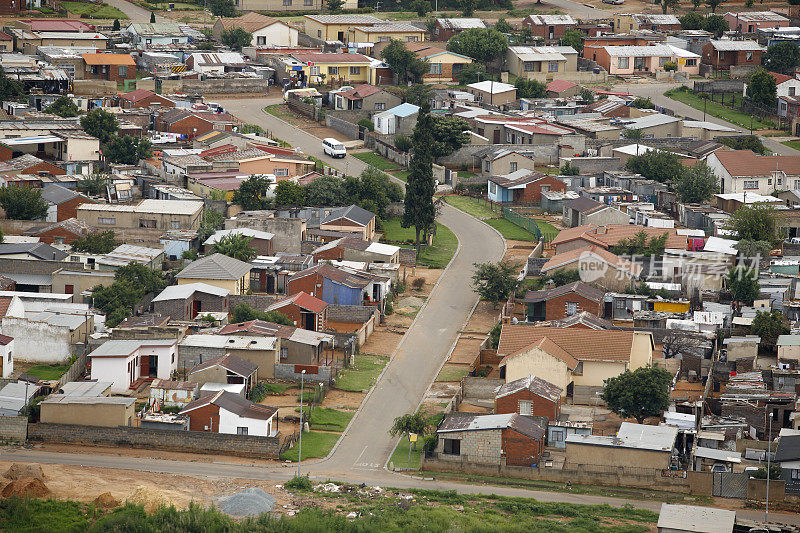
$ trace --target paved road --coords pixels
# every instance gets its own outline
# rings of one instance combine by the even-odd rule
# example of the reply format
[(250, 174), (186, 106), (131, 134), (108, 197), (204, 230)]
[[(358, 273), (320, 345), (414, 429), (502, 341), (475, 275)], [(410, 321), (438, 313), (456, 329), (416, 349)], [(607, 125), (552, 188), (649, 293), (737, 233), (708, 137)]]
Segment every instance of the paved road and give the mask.
[[(139, 6), (126, 1), (127, 0), (103, 0), (108, 4), (118, 9), (127, 15), (131, 22), (149, 22), (151, 13), (150, 11)], [(162, 16), (158, 15), (156, 17), (156, 22), (169, 22), (169, 20)]]
[[(640, 84), (617, 85), (615, 90), (626, 90), (635, 96), (648, 97), (656, 104), (674, 110), (676, 114), (696, 120), (704, 120), (704, 112), (667, 97), (662, 93), (684, 84), (677, 83), (644, 83)], [(765, 147), (774, 152), (785, 155), (800, 155), (798, 151), (784, 145), (772, 138), (759, 136)], [(740, 130), (744, 133), (750, 133), (747, 129), (710, 115), (706, 114), (705, 120), (711, 122)]]
[(570, 0), (545, 0), (542, 2), (544, 11), (548, 7), (565, 12), (577, 19), (585, 20), (610, 19), (615, 11), (620, 11), (620, 9), (599, 9), (586, 4)]

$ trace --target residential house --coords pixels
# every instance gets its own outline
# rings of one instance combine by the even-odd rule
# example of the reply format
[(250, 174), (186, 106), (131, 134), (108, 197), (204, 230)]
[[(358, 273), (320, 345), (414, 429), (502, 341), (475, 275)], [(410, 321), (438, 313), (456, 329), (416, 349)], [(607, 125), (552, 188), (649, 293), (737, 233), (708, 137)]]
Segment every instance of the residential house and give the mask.
[(143, 199), (136, 205), (114, 204), (103, 204), (85, 203), (77, 207), (76, 218), (100, 230), (112, 229), (116, 231), (130, 229), (157, 229), (161, 231), (168, 230), (195, 230), (199, 229), (202, 216), (203, 203), (192, 201)]
[(562, 222), (565, 227), (576, 227), (588, 224), (595, 224), (599, 225), (612, 224), (625, 224), (629, 221), (630, 216), (613, 206), (597, 201), (586, 196), (582, 196), (570, 201), (564, 202), (563, 207)]
[(800, 362), (800, 335), (794, 334), (785, 334), (779, 336), (777, 340), (777, 354), (778, 362), (781, 363), (796, 364)]
[(385, 20), (364, 14), (350, 14), (348, 15), (305, 15), (303, 20), (304, 24), (304, 32), (308, 35), (319, 40), (326, 41), (338, 41), (346, 44), (350, 28), (358, 26), (361, 27), (385, 23)]
[(790, 27), (790, 19), (777, 13), (770, 11), (751, 11), (749, 12), (725, 12), (724, 17), (729, 24), (730, 30), (741, 33), (754, 34), (760, 29)]
[(112, 382), (111, 392), (125, 393), (142, 379), (151, 378), (170, 379), (172, 374), (177, 368), (177, 339), (164, 339), (120, 340), (112, 339), (105, 342), (88, 355), (91, 363), (91, 379), (101, 381)]
[(228, 229), (218, 230), (204, 241), (203, 245), (209, 250), (222, 239), (229, 237), (243, 237), (249, 239), (248, 244), (262, 255), (273, 256), (273, 242), (276, 234), (248, 228), (236, 228), (234, 229)]
[(563, 37), (567, 29), (574, 29), (578, 22), (571, 15), (543, 15), (533, 14), (526, 17), (522, 20), (522, 26), (531, 30), (533, 37), (542, 39), (546, 42), (556, 42)]
[(14, 345), (14, 338), (7, 335), (0, 334), (0, 376), (4, 379), (10, 378), (14, 370), (14, 354), (15, 350)]
[(17, 28), (6, 28), (6, 32), (14, 39), (14, 52), (21, 52), (29, 56), (37, 54), (39, 47), (62, 47), (77, 48), (89, 51), (102, 50), (106, 49), (107, 35), (94, 31), (63, 31), (33, 32)]
[(130, 54), (94, 53), (90, 54), (82, 54), (85, 65), (85, 79), (111, 81), (117, 82), (136, 78), (137, 70), (136, 62)]
[(123, 32), (125, 36), (136, 49), (143, 50), (147, 50), (157, 46), (177, 46), (186, 45), (190, 42), (189, 35), (183, 31), (181, 27), (178, 23), (170, 22), (154, 22), (150, 23), (138, 22), (133, 22)]
[(504, 324), (496, 353), (503, 358), (500, 363), (501, 375), (507, 383), (533, 374), (562, 389), (567, 396), (585, 395), (586, 391), (600, 390), (605, 379), (617, 376), (627, 370), (633, 370), (651, 364), (654, 345), (651, 332), (641, 331), (626, 331), (544, 327), (518, 324)]
[(399, 257), (400, 247), (383, 243), (367, 241), (354, 237), (342, 237), (328, 242), (317, 248), (311, 254), (316, 262), (328, 261), (341, 262), (339, 261), (358, 262), (379, 265), (399, 265)]
[(517, 99), (515, 86), (505, 83), (487, 80), (467, 85), (466, 92), (474, 95), (476, 101), (491, 105), (498, 106), (512, 102)]
[(178, 346), (178, 356), (180, 368), (194, 371), (199, 366), (214, 360), (222, 370), (216, 367), (215, 372), (230, 371), (236, 373), (227, 382), (225, 378), (200, 378), (198, 374), (189, 373), (189, 379), (203, 385), (208, 382), (225, 383), (247, 383), (247, 390), (260, 378), (275, 378), (275, 364), (279, 362), (280, 338), (261, 335), (257, 336), (233, 335), (196, 334), (183, 337)]
[(745, 40), (711, 40), (703, 46), (702, 53), (702, 62), (711, 66), (717, 70), (728, 70), (732, 67), (739, 67), (746, 66), (755, 67), (761, 65), (763, 52), (767, 49), (755, 41)]
[(582, 312), (589, 312), (597, 316), (602, 314), (605, 291), (581, 281), (578, 281), (553, 288), (547, 288), (536, 291), (528, 291), (521, 301), (526, 307), (526, 320), (532, 322), (557, 320), (576, 315)]
[(96, 229), (89, 226), (83, 222), (73, 218), (72, 218), (44, 226), (32, 228), (24, 232), (23, 235), (38, 238), (39, 242), (50, 244), (72, 244), (75, 240), (85, 238), (88, 234), (96, 231)]
[(287, 76), (301, 84), (313, 84), (330, 83), (354, 85), (370, 82), (370, 70), (373, 60), (365, 55), (357, 53), (313, 53), (292, 53), (290, 57), (283, 60)]
[[(85, 294), (90, 295), (93, 287), (100, 286), (107, 287), (113, 284), (115, 280), (115, 273), (110, 271), (85, 270), (81, 269), (82, 265), (73, 266), (71, 263), (65, 263), (66, 267), (53, 271), (52, 276), (52, 289), (54, 293), (76, 295), (76, 302), (79, 296)], [(83, 300), (89, 300), (84, 303), (91, 303), (90, 296), (85, 296)]]
[(42, 189), (42, 199), (49, 203), (48, 213), (45, 219), (48, 222), (61, 222), (70, 219), (74, 219), (77, 214), (77, 208), (81, 205), (88, 203), (97, 203), (95, 200), (78, 192), (56, 184), (52, 184)]
[(563, 252), (558, 252), (541, 267), (541, 274), (545, 275), (560, 270), (578, 270), (581, 274), (581, 278), (586, 281), (596, 283), (610, 290), (625, 290), (641, 276), (643, 268), (637, 264), (614, 254), (600, 246), (591, 245)]
[(287, 281), (286, 294), (292, 295), (302, 291), (324, 301), (329, 304), (359, 306), (366, 305), (377, 306), (382, 310), (384, 299), (390, 290), (391, 282), (389, 278), (346, 267), (338, 267), (328, 264), (321, 264), (293, 274)]
[(241, 72), (247, 68), (248, 62), (242, 54), (237, 52), (209, 52), (205, 51), (192, 53), (186, 60), (185, 63), (188, 69), (203, 74), (222, 74), (234, 72)]
[(356, 205), (351, 205), (344, 207), (331, 209), (320, 221), (319, 229), (321, 230), (355, 234), (362, 239), (370, 241), (374, 240), (376, 229), (376, 218), (374, 214)]
[(643, 30), (647, 30), (655, 32), (666, 33), (676, 32), (681, 30), (681, 23), (675, 14), (615, 14), (613, 20), (613, 25), (615, 33), (619, 33), (626, 34)]
[(278, 409), (269, 406), (253, 403), (236, 394), (222, 390), (200, 398), (188, 404), (179, 414), (189, 415), (189, 431), (206, 431), (212, 433), (273, 437), (278, 435)]
[(405, 44), (408, 49), (415, 53), (418, 58), (426, 62), (430, 65), (430, 70), (422, 76), (422, 82), (428, 82), (447, 83), (456, 82), (458, 73), (467, 65), (473, 62), (472, 58), (464, 55), (455, 53), (427, 43), (410, 42)]
[(388, 109), (393, 108), (402, 103), (401, 98), (385, 90), (375, 86), (367, 84), (360, 84), (351, 89), (344, 91), (336, 92), (334, 99), (334, 108), (338, 110), (355, 110), (384, 111)]
[[(42, 260), (59, 261), (63, 261), (69, 254), (60, 249), (45, 243), (39, 242), (31, 242), (15, 243), (9, 242), (7, 243), (0, 243), (0, 258), (11, 259)], [(4, 274), (9, 277), (9, 272)]]
[(598, 465), (610, 467), (628, 467), (632, 466), (662, 470), (670, 468), (672, 455), (679, 429), (674, 426), (653, 426), (623, 422), (616, 436), (594, 435), (569, 435), (566, 439), (566, 463), (573, 465)]
[[(552, 191), (566, 193), (566, 183), (552, 176), (544, 175), (538, 171), (522, 168), (503, 176), (489, 176), (488, 181), (488, 198), (492, 201), (500, 203), (515, 203), (540, 204), (543, 192)], [(512, 161), (510, 166), (515, 167), (516, 163)]]
[(48, 397), (40, 403), (40, 419), (41, 423), (110, 427), (133, 426), (136, 417), (135, 406), (136, 398), (99, 396), (61, 395), (56, 394)]
[(546, 92), (548, 97), (564, 99), (579, 95), (582, 87), (573, 82), (565, 80), (555, 79), (546, 85)]
[(569, 128), (553, 124), (548, 123), (542, 120), (541, 122), (525, 123), (519, 123), (509, 122), (504, 124), (505, 136), (505, 142), (511, 144), (548, 145), (556, 144), (566, 147), (570, 136), (575, 136), (575, 131)]
[(178, 285), (193, 284), (199, 282), (228, 290), (230, 294), (238, 295), (246, 293), (249, 288), (249, 277), (251, 265), (237, 259), (217, 253), (196, 260), (188, 265), (176, 275)]
[(385, 111), (373, 115), (372, 120), (375, 131), (384, 135), (389, 135), (404, 134), (408, 135), (412, 133), (417, 121), (417, 115), (420, 108), (413, 104), (407, 103), (403, 103)]
[(276, 301), (267, 307), (267, 311), (277, 311), (285, 315), (292, 321), (295, 326), (312, 331), (324, 331), (326, 328), (326, 309), (329, 305), (322, 300), (301, 291)]
[(152, 106), (157, 106), (161, 108), (170, 108), (175, 107), (176, 103), (172, 100), (161, 95), (145, 89), (137, 89), (127, 93), (121, 94), (117, 97), (119, 105), (122, 109), (129, 109), (148, 108)]
[(562, 78), (566, 75), (577, 72), (577, 51), (568, 46), (509, 46), (506, 55), (506, 62), (509, 72), (515, 76), (541, 81), (552, 80), (558, 78)]
[(232, 354), (212, 358), (195, 366), (188, 372), (187, 377), (191, 382), (196, 383), (202, 388), (208, 383), (227, 384), (243, 384), (245, 393), (249, 394), (250, 389), (258, 382), (259, 365)]
[(314, 168), (315, 163), (306, 157), (290, 149), (276, 148), (252, 148), (245, 150), (232, 151), (215, 155), (209, 155), (204, 158), (212, 163), (212, 170), (220, 171), (234, 170), (242, 175), (259, 174), (272, 174), (278, 182), (304, 175)]
[(39, 158), (32, 154), (23, 154), (5, 161), (5, 165), (4, 173), (11, 175), (15, 174), (28, 175), (36, 175), (40, 177), (50, 176), (51, 177), (67, 175), (67, 171), (52, 163)]
[(184, 135), (187, 139), (192, 139), (200, 135), (216, 130), (232, 131), (237, 122), (229, 113), (219, 113), (192, 111), (184, 109), (171, 109), (160, 113), (155, 119), (155, 129), (160, 132), (173, 133)]
[(782, 470), (781, 476), (785, 482), (785, 492), (792, 494), (796, 494), (800, 493), (800, 435), (783, 435), (778, 440), (778, 444), (774, 459), (774, 463), (780, 465)]
[(483, 415), (455, 413), (446, 416), (437, 428), (438, 443), (435, 451), (437, 459), (444, 461), (455, 461), (462, 463), (520, 466), (530, 467), (538, 464), (545, 446), (546, 428), (536, 422), (531, 418), (513, 413), (505, 414)]
[[(223, 31), (240, 27), (252, 35), (250, 46), (259, 47), (269, 46), (288, 47), (297, 47), (299, 31), (295, 28), (277, 19), (254, 12), (249, 12), (240, 17), (232, 18), (218, 18), (212, 28), (213, 39), (220, 43)], [(319, 9), (320, 0), (303, 0), (304, 7), (300, 8), (300, 1), (297, 2), (297, 9)], [(241, 6), (246, 6), (250, 3), (260, 4), (259, 0), (237, 0), (240, 4), (239, 9), (247, 10)], [(291, 6), (292, 0), (284, 0), (283, 5), (288, 1)], [(314, 4), (318, 7), (307, 7)], [(278, 8), (273, 11), (285, 10)]]
[(483, 29), (488, 27), (483, 20), (476, 18), (437, 18), (434, 22), (434, 26), (431, 38), (435, 41), (449, 41), (449, 39), (465, 30), (477, 28)]
[(219, 330), (218, 335), (238, 335), (257, 336), (262, 335), (280, 338), (280, 363), (285, 364), (318, 365), (330, 365), (334, 360), (334, 337), (329, 334), (291, 326), (258, 320), (252, 320), (245, 322), (226, 325)]
[(560, 414), (562, 390), (553, 384), (533, 375), (529, 375), (520, 379), (503, 384), (495, 391), (494, 408), (494, 414), (501, 414), (514, 413), (525, 416), (545, 417), (550, 421), (558, 421)]
[[(512, 173), (527, 169), (533, 170), (536, 163), (534, 159), (519, 151), (514, 151), (503, 148), (497, 149), (493, 148), (478, 156), (481, 158), (481, 169), (483, 174), (506, 176)], [(499, 142), (500, 130), (495, 130), (493, 135)]]
[(151, 301), (154, 312), (171, 318), (176, 321), (189, 321), (198, 319), (208, 312), (228, 312), (228, 298), (230, 290), (200, 282), (177, 285), (172, 285), (167, 287)]
[(151, 382), (150, 389), (150, 400), (158, 402), (160, 407), (182, 407), (197, 398), (199, 391), (199, 384), (194, 382), (155, 379)]
[(362, 26), (357, 25), (348, 28), (347, 43), (371, 43), (388, 42), (392, 40), (398, 40), (402, 42), (421, 42), (425, 40), (426, 29), (406, 23), (393, 22), (384, 22), (374, 24), (369, 24)]
[(800, 156), (785, 155), (769, 156), (758, 155), (749, 150), (733, 150), (723, 151), (719, 150), (709, 155), (705, 160), (719, 180), (721, 193), (740, 193), (768, 195), (777, 189), (800, 189)]
[(663, 72), (667, 63), (674, 63), (677, 67), (677, 71), (690, 75), (698, 75), (699, 69), (700, 55), (694, 53), (669, 44), (656, 44), (647, 46), (603, 46), (592, 49), (592, 58), (611, 75), (625, 76), (649, 73)]

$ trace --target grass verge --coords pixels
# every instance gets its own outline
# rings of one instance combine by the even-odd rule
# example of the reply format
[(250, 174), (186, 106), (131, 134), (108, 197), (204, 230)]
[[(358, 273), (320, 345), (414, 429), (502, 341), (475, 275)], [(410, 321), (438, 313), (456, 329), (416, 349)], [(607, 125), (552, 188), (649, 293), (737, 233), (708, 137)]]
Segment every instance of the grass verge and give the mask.
[(785, 141), (780, 144), (782, 144), (793, 149), (800, 151), (800, 140), (794, 140), (792, 141)]
[(395, 468), (402, 468), (419, 469), (421, 458), (422, 441), (417, 441), (417, 450), (411, 450), (410, 461), (409, 460), (409, 449), (410, 445), (407, 434), (406, 436), (401, 437), (390, 459)]
[(710, 100), (706, 100), (688, 91), (677, 89), (672, 89), (663, 94), (673, 100), (683, 103), (701, 111), (705, 109), (705, 112), (710, 115), (745, 128), (750, 128), (752, 118), (752, 128), (756, 130), (769, 128), (773, 125), (762, 122), (761, 121), (744, 112), (729, 108)]
[(343, 431), (347, 426), (356, 412), (350, 411), (340, 411), (335, 409), (318, 407), (312, 410), (309, 422), (312, 429), (323, 429), (331, 431)]
[(371, 388), (383, 368), (388, 362), (388, 358), (375, 355), (361, 354), (355, 356), (355, 365), (351, 368), (345, 369), (340, 372), (337, 378), (335, 388), (346, 391), (357, 392), (361, 392)]
[[(525, 241), (537, 241), (536, 236), (532, 233), (502, 217), (502, 213), (491, 210), (486, 203), (476, 198), (461, 196), (445, 196), (444, 199), (447, 203), (461, 210), (474, 217), (484, 221), (491, 226), (498, 230), (505, 239)], [(541, 233), (545, 236), (547, 240), (552, 240), (559, 231), (553, 226), (545, 221), (534, 219)]]
[(395, 169), (401, 166), (373, 152), (361, 152), (359, 153), (353, 153), (352, 155), (365, 163), (384, 171)]
[(25, 373), (39, 378), (45, 380), (57, 380), (68, 370), (70, 365), (36, 365), (29, 368)]
[(459, 365), (445, 364), (442, 368), (435, 381), (440, 382), (456, 382), (461, 380), (469, 371), (468, 365)]
[(444, 201), (453, 206), (463, 211), (472, 216), (481, 220), (501, 216), (501, 214), (491, 210), (486, 204), (475, 198), (464, 196), (445, 196)]
[[(302, 459), (305, 460), (311, 458), (322, 458), (326, 457), (340, 437), (340, 433), (325, 432), (317, 431), (311, 431), (303, 433), (302, 444), (303, 451)], [(298, 461), (299, 453), (299, 446), (297, 443), (292, 447), (279, 456), (281, 460)]]
[[(434, 237), (432, 246), (423, 247), (417, 260), (418, 265), (433, 268), (443, 268), (447, 265), (454, 254), (458, 245), (458, 240), (449, 228), (437, 222), (437, 231)], [(415, 228), (401, 228), (400, 218), (392, 218), (383, 222), (384, 239), (388, 241), (406, 243), (400, 245), (407, 248), (412, 248), (415, 237)]]
[(538, 241), (537, 237), (532, 233), (520, 227), (505, 219), (492, 219), (484, 221), (488, 224), (499, 231), (504, 238), (509, 240), (528, 241)]
[(99, 19), (128, 19), (127, 15), (120, 10), (107, 4), (103, 3), (97, 4), (72, 1), (65, 1), (60, 3), (60, 6), (69, 12), (78, 15), (82, 18)]

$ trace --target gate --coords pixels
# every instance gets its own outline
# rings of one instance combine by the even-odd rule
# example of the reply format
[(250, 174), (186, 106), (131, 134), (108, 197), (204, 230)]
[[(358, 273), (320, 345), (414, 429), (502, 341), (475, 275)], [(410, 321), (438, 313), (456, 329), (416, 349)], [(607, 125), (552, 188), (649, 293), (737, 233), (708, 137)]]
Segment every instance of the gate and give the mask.
[(744, 473), (718, 472), (713, 472), (713, 495), (718, 497), (735, 498), (746, 498), (747, 494), (747, 481), (748, 475)]

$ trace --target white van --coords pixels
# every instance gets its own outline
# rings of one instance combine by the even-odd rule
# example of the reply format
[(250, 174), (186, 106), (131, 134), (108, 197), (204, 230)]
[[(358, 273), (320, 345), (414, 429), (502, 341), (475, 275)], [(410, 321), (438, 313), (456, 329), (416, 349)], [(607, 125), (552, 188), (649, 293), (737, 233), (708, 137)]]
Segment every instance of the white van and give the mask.
[(331, 157), (336, 158), (344, 158), (346, 155), (346, 149), (344, 145), (340, 142), (334, 138), (325, 138), (323, 141), (323, 150), (325, 154)]

